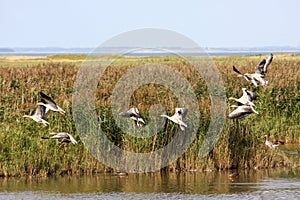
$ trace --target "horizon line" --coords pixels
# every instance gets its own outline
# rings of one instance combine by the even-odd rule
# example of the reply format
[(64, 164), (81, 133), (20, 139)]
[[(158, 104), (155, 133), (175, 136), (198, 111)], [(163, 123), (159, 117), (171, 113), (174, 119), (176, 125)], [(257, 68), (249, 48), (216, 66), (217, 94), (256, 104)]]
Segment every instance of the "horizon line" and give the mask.
[[(200, 49), (198, 48), (205, 49), (218, 50), (218, 49), (222, 50), (222, 49), (226, 50), (233, 49), (239, 49), (237, 50), (246, 49), (277, 49), (281, 48), (288, 49), (300, 49), (300, 44), (299, 46), (283, 45), (277, 45), (273, 46), (252, 46), (248, 47), (244, 46), (236, 47), (221, 47), (223, 46), (217, 47), (208, 47), (210, 46), (204, 47), (200, 47), (190, 48), (192, 47), (186, 48), (188, 47), (172, 46), (150, 47), (129, 46), (108, 46), (102, 47), (100, 48), (107, 49), (128, 48), (136, 48), (153, 49), (157, 48), (158, 49), (165, 49), (169, 48), (174, 49)], [(59, 49), (63, 50), (74, 49), (97, 49), (97, 47), (68, 47), (50, 46), (30, 47), (1, 47), (0, 45), (0, 50), (3, 49), (11, 50), (24, 49)]]

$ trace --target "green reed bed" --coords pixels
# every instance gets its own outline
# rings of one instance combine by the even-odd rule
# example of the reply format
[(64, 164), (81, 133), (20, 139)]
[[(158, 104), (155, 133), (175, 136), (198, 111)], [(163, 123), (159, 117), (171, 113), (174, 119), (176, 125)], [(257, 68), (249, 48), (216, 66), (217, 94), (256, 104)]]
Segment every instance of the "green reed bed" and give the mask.
[[(158, 133), (146, 138), (138, 138), (123, 132), (114, 120), (110, 106), (113, 90), (118, 80), (132, 69), (141, 64), (154, 63), (159, 62), (170, 66), (181, 74), (190, 82), (199, 104), (199, 126), (196, 137), (185, 153), (165, 169), (170, 171), (207, 170), (219, 170), (235, 168), (265, 168), (281, 166), (299, 166), (299, 162), (291, 161), (288, 156), (277, 149), (270, 149), (265, 146), (263, 136), (270, 133), (270, 139), (278, 139), (283, 140), (287, 143), (300, 143), (299, 126), (300, 99), (299, 95), (300, 87), (300, 55), (275, 55), (266, 77), (269, 82), (268, 88), (255, 88), (243, 79), (236, 76), (232, 69), (233, 64), (243, 72), (251, 72), (265, 55), (250, 56), (214, 57), (213, 59), (223, 78), (227, 97), (233, 96), (238, 97), (242, 94), (241, 88), (245, 87), (257, 93), (259, 97), (255, 102), (259, 115), (254, 114), (243, 120), (232, 120), (226, 119), (220, 138), (211, 152), (205, 158), (199, 158), (198, 154), (210, 122), (210, 115), (211, 101), (204, 81), (188, 63), (176, 57), (128, 57), (120, 58), (106, 69), (97, 87), (95, 106), (102, 129), (108, 138), (117, 146), (126, 151), (141, 153), (152, 152), (162, 148), (169, 143), (177, 132), (178, 127), (171, 122), (167, 122), (163, 128), (158, 129)], [(111, 171), (113, 170), (103, 164), (93, 157), (83, 144), (75, 127), (72, 114), (72, 103), (73, 85), (80, 65), (77, 61), (71, 62), (62, 62), (54, 56), (52, 61), (30, 62), (19, 66), (17, 61), (8, 65), (4, 61), (0, 61), (0, 176), (12, 176), (35, 175), (46, 176), (56, 174), (88, 174)], [(145, 121), (149, 123), (151, 106), (158, 104), (163, 105), (168, 115), (172, 115), (175, 107), (179, 106), (177, 97), (168, 88), (153, 84), (148, 84), (137, 89), (133, 94), (130, 100), (130, 105), (138, 107)], [(66, 115), (51, 112), (47, 118), (50, 126), (46, 127), (31, 120), (23, 118), (23, 114), (32, 114), (35, 110), (36, 104), (39, 100), (39, 90), (48, 94), (66, 111)], [(79, 141), (79, 145), (67, 144), (60, 144), (53, 140), (42, 140), (41, 136), (47, 136), (52, 131), (56, 132), (60, 131), (69, 132)], [(235, 102), (227, 102), (227, 113), (231, 112), (229, 106)], [(82, 55), (77, 59), (84, 59)], [(136, 127), (132, 126), (134, 132)]]

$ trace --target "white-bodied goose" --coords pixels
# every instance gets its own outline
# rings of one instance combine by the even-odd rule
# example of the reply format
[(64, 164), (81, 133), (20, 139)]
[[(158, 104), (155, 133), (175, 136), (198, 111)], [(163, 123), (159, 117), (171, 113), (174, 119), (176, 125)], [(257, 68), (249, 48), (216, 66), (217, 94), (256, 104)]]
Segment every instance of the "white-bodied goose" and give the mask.
[(256, 68), (255, 71), (255, 73), (261, 74), (263, 78), (267, 72), (268, 68), (271, 63), (273, 59), (273, 54), (271, 53), (269, 57), (268, 56), (267, 60), (263, 59)]
[(239, 106), (241, 105), (245, 105), (254, 106), (256, 105), (252, 102), (253, 99), (254, 101), (257, 97), (255, 93), (251, 91), (249, 91), (245, 88), (242, 88), (243, 94), (240, 98), (229, 97), (229, 100), (232, 100), (237, 101)]
[(126, 112), (122, 112), (119, 114), (120, 116), (130, 118), (134, 120), (135, 122), (136, 120), (137, 126), (141, 127), (139, 126), (142, 126), (142, 124), (146, 124), (145, 123), (139, 112), (140, 111), (136, 108), (132, 108)]
[(49, 134), (54, 136), (48, 137), (42, 137), (42, 139), (56, 139), (60, 140), (60, 143), (70, 143), (70, 142), (74, 144), (75, 144), (79, 143), (68, 133), (64, 132), (52, 132)]
[(229, 114), (228, 117), (230, 119), (240, 119), (244, 118), (253, 113), (259, 114), (258, 113), (252, 106), (243, 105), (241, 106), (232, 106), (230, 107), (235, 107), (236, 109)]
[(262, 74), (264, 77), (263, 70), (264, 72), (264, 67), (266, 63), (266, 61), (264, 58), (255, 68), (255, 73), (260, 74)]
[(277, 144), (275, 144), (268, 140), (268, 135), (263, 136), (265, 137), (265, 143), (268, 147), (273, 148), (280, 146)]
[(161, 117), (163, 117), (167, 118), (177, 124), (179, 124), (180, 127), (183, 132), (187, 126), (187, 124), (182, 121), (185, 116), (187, 115), (188, 109), (184, 108), (175, 108), (175, 114), (172, 116), (171, 117), (164, 114), (161, 115)]
[(44, 119), (45, 115), (46, 117), (46, 111), (45, 113), (46, 108), (44, 106), (40, 105), (38, 105), (34, 114), (32, 115), (23, 115), (23, 117), (28, 118), (30, 118), (39, 123), (41, 123), (45, 126), (47, 126), (50, 124), (45, 120)]
[(65, 114), (65, 111), (61, 108), (48, 96), (42, 92), (40, 92), (41, 100), (43, 102), (39, 102), (38, 105), (41, 105), (46, 107), (46, 112), (45, 110), (46, 114), (50, 111), (50, 110), (60, 112), (61, 114)]
[(256, 87), (258, 87), (259, 83), (261, 83), (263, 87), (264, 86), (267, 86), (268, 83), (269, 82), (264, 79), (262, 74), (258, 73), (248, 74), (250, 73), (242, 73), (234, 66), (233, 65), (233, 69), (237, 74), (238, 72), (239, 76), (244, 77), (247, 81), (252, 83)]
[(258, 96), (256, 95), (257, 94), (249, 90), (246, 90), (246, 92), (248, 96), (248, 98), (251, 100), (249, 101), (253, 101), (256, 100)]

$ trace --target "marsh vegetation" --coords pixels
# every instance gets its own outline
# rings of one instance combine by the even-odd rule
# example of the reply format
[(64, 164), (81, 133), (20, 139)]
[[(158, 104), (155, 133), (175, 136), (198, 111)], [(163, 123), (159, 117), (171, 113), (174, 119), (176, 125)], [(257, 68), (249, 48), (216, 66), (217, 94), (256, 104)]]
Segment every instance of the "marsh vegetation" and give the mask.
[[(118, 80), (131, 69), (143, 63), (163, 63), (175, 69), (189, 81), (197, 97), (199, 105), (200, 120), (196, 138), (186, 152), (179, 158), (165, 169), (169, 171), (186, 171), (223, 170), (235, 168), (245, 169), (260, 168), (269, 168), (283, 166), (299, 166), (299, 159), (290, 159), (288, 155), (278, 149), (273, 150), (266, 147), (264, 143), (264, 135), (269, 134), (271, 139), (283, 140), (288, 144), (300, 144), (300, 138), (300, 96), (300, 55), (275, 55), (273, 62), (269, 69), (267, 77), (269, 84), (266, 88), (254, 88), (246, 81), (237, 77), (232, 70), (232, 64), (244, 71), (254, 70), (264, 55), (247, 56), (212, 57), (221, 74), (225, 85), (226, 96), (240, 96), (242, 86), (251, 89), (259, 95), (255, 103), (260, 115), (254, 115), (239, 121), (227, 119), (220, 138), (209, 155), (203, 158), (197, 156), (210, 122), (210, 113), (211, 103), (205, 83), (189, 64), (176, 57), (123, 57), (108, 67), (99, 81), (96, 94), (95, 106), (101, 122), (101, 126), (109, 139), (122, 149), (133, 152), (150, 152), (161, 148), (170, 142), (178, 127), (170, 122), (159, 134), (145, 139), (132, 137), (122, 132), (114, 121), (109, 105), (112, 97), (112, 92)], [(114, 171), (112, 169), (104, 165), (92, 156), (81, 141), (73, 120), (72, 111), (72, 105), (73, 85), (82, 60), (84, 56), (68, 57), (61, 59), (54, 56), (49, 58), (26, 60), (21, 61), (0, 59), (0, 172), (0, 176), (40, 175), (41, 176), (71, 174), (89, 174)], [(132, 96), (131, 105), (137, 107), (145, 120), (149, 120), (149, 108), (155, 104), (162, 104), (169, 115), (178, 104), (176, 97), (169, 89), (155, 84), (149, 84), (137, 89)], [(51, 124), (47, 127), (35, 123), (31, 120), (26, 120), (21, 116), (34, 112), (40, 91), (50, 94), (66, 112), (64, 116), (50, 113), (46, 120)], [(60, 145), (55, 141), (45, 141), (40, 137), (59, 131), (68, 132), (78, 141), (78, 145)], [(228, 112), (230, 110), (228, 101)]]

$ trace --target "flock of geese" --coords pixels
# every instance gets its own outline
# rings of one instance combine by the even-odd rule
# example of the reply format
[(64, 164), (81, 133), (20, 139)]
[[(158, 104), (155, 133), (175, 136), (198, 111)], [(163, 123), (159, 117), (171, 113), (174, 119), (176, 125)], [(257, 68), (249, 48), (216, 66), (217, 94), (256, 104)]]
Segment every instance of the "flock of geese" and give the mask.
[[(257, 95), (253, 92), (242, 87), (243, 95), (239, 98), (230, 97), (229, 100), (233, 100), (237, 102), (239, 104), (237, 105), (230, 106), (236, 109), (229, 114), (228, 118), (233, 119), (239, 119), (244, 118), (253, 113), (259, 114), (258, 113), (254, 108), (255, 106), (256, 105), (252, 102), (257, 99)], [(234, 65), (233, 67), (233, 71), (237, 73), (239, 77), (244, 77), (247, 81), (251, 83), (256, 87), (258, 87), (260, 83), (264, 88), (268, 85), (268, 81), (264, 79), (268, 70), (269, 65), (272, 63), (273, 58), (273, 54), (271, 53), (269, 57), (267, 59), (263, 59), (255, 68), (255, 72), (251, 74), (252, 73), (243, 73), (238, 70)], [(277, 147), (280, 144), (275, 144), (270, 141), (269, 142), (268, 135), (264, 136), (265, 140), (265, 143), (268, 147), (273, 148)]]
[[(231, 97), (227, 99), (235, 101), (239, 104), (230, 106), (235, 109), (228, 115), (228, 119), (240, 119), (244, 118), (253, 113), (259, 114), (254, 108), (255, 104), (252, 102), (257, 99), (257, 95), (253, 92), (245, 88), (242, 88), (243, 95), (239, 98)], [(37, 102), (37, 107), (35, 113), (32, 115), (25, 115), (22, 117), (30, 118), (35, 121), (44, 125), (45, 126), (49, 126), (49, 123), (45, 119), (47, 115), (50, 111), (58, 112), (65, 115), (65, 111), (55, 103), (55, 101), (48, 96), (42, 92), (40, 92), (41, 102)], [(256, 87), (258, 87), (260, 83), (264, 87), (268, 86), (268, 82), (264, 79), (270, 65), (273, 59), (273, 53), (267, 59), (263, 59), (256, 67), (254, 73), (243, 73), (238, 70), (234, 65), (232, 70), (237, 73), (239, 77), (244, 77), (247, 81), (251, 83)], [(187, 124), (183, 120), (187, 114), (188, 110), (187, 108), (175, 108), (175, 111), (174, 115), (170, 116), (163, 114), (161, 116), (179, 125), (180, 129), (183, 131), (187, 128)], [(119, 114), (122, 117), (133, 119), (138, 127), (140, 127), (146, 124), (139, 111), (137, 108), (133, 107), (126, 111)], [(75, 144), (79, 143), (68, 133), (64, 132), (50, 132), (51, 137), (42, 137), (42, 139), (58, 139), (62, 143), (71, 143)], [(277, 145), (268, 140), (268, 136), (266, 134), (265, 139), (265, 143), (268, 147), (273, 148), (279, 145)]]
[[(239, 99), (232, 97), (229, 98), (229, 100), (234, 100), (238, 102), (238, 106), (234, 105), (235, 106), (230, 106), (236, 108), (233, 112), (230, 113), (228, 117), (231, 119), (237, 118), (238, 119), (244, 118), (253, 113), (259, 114), (258, 113), (255, 109), (254, 110), (255, 104), (251, 101), (253, 101), (257, 99), (257, 95), (253, 92), (244, 88), (242, 88), (243, 94)], [(264, 79), (267, 72), (268, 68), (271, 63), (273, 59), (273, 54), (269, 54), (271, 55), (266, 59), (268, 60), (264, 59), (255, 67), (255, 72), (251, 74), (249, 73), (241, 73), (234, 65), (233, 67), (233, 71), (237, 73), (239, 77), (244, 77), (248, 82), (252, 83), (255, 87), (259, 87), (259, 83), (264, 87), (268, 86), (268, 82)]]
[[(177, 124), (178, 124), (181, 130), (184, 131), (187, 126), (187, 124), (182, 121), (185, 116), (187, 115), (188, 109), (186, 108), (175, 108), (175, 114), (171, 116), (168, 116), (164, 114), (161, 115), (161, 117), (164, 117)], [(142, 126), (142, 122), (144, 125), (145, 123), (139, 112), (140, 111), (136, 108), (132, 108), (128, 110), (128, 111), (120, 113), (120, 116), (130, 118), (137, 122), (137, 126)]]
[[(230, 97), (227, 99), (235, 101), (239, 104), (237, 105), (231, 105), (232, 108), (235, 108), (228, 116), (229, 119), (240, 119), (244, 118), (253, 113), (260, 114), (253, 108), (257, 106), (252, 102), (257, 99), (257, 95), (253, 92), (245, 88), (242, 88), (243, 95), (240, 98)], [(232, 70), (237, 73), (239, 77), (243, 77), (257, 88), (260, 84), (264, 87), (268, 86), (268, 81), (264, 79), (268, 70), (269, 65), (272, 63), (273, 57), (272, 52), (267, 59), (263, 59), (255, 68), (254, 73), (243, 73), (238, 70), (234, 65)], [(171, 116), (168, 116), (162, 113), (161, 117), (164, 117), (175, 123), (179, 125), (180, 129), (183, 131), (187, 128), (187, 124), (183, 122), (183, 120), (187, 114), (188, 109), (184, 108), (175, 108), (175, 114)], [(130, 118), (136, 121), (137, 126), (141, 126), (146, 123), (141, 116), (137, 108), (132, 108), (125, 112), (120, 113), (120, 116)], [(278, 146), (278, 144), (274, 144), (268, 140), (268, 136), (266, 134), (265, 139), (265, 143), (268, 147), (273, 148)]]
[[(38, 123), (40, 123), (44, 125), (45, 126), (49, 126), (49, 121), (48, 123), (45, 119), (46, 117), (50, 111), (58, 112), (65, 115), (65, 111), (56, 104), (54, 100), (53, 100), (48, 96), (42, 92), (40, 92), (41, 100), (42, 101), (37, 103), (37, 107), (35, 113), (32, 115), (25, 115), (22, 117), (29, 118), (30, 118)], [(52, 132), (49, 134), (53, 136), (49, 137), (42, 137), (42, 139), (57, 139), (62, 143), (71, 143), (75, 144), (79, 143), (74, 139), (74, 137), (68, 133), (64, 132)]]

